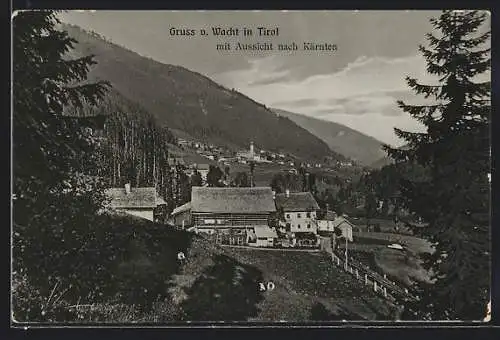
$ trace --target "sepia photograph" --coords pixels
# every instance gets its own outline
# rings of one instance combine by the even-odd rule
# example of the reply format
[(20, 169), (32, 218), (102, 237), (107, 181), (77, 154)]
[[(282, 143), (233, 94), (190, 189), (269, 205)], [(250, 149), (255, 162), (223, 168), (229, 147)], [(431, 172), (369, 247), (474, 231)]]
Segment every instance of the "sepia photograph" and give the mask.
[(334, 325), (355, 322), (487, 322), (491, 320), (491, 12), (482, 10), (335, 10), (309, 11), (25, 10), (12, 12), (11, 211), (11, 327), (91, 326), (250, 325)]

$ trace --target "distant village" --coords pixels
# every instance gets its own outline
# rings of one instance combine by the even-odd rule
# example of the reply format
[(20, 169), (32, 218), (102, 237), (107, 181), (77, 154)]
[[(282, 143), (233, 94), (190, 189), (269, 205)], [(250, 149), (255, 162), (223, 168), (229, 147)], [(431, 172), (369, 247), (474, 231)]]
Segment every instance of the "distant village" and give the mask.
[[(283, 165), (287, 165), (294, 168), (297, 164), (296, 158), (293, 155), (275, 152), (262, 149), (257, 152), (253, 142), (250, 142), (250, 148), (247, 150), (242, 150), (235, 152), (225, 148), (202, 142), (192, 141), (180, 138), (178, 140), (178, 146), (195, 150), (200, 155), (210, 160), (219, 162), (224, 165), (228, 165), (234, 163), (247, 164), (251, 162)], [(325, 164), (317, 163), (306, 162), (299, 165), (309, 168), (323, 168)], [(349, 167), (354, 166), (354, 161), (337, 161), (335, 166), (342, 167)]]

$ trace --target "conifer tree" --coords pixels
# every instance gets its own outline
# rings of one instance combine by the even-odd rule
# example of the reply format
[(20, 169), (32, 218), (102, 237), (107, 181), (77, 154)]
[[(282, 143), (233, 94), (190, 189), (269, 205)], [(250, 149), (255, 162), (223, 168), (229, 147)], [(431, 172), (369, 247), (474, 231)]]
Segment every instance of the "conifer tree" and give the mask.
[(69, 60), (67, 53), (75, 42), (63, 31), (57, 29), (57, 13), (50, 11), (21, 11), (13, 17), (13, 193), (15, 197), (13, 204), (13, 247), (14, 269), (17, 273), (28, 274), (31, 283), (39, 287), (42, 295), (46, 295), (55, 282), (61, 281), (63, 287), (85, 286), (85, 280), (81, 278), (86, 274), (99, 275), (100, 268), (92, 262), (89, 268), (80, 267), (77, 272), (74, 268), (82, 265), (81, 259), (88, 244), (94, 236), (89, 229), (93, 224), (91, 220), (102, 206), (104, 200), (103, 185), (99, 178), (88, 171), (97, 167), (96, 140), (84, 129), (72, 120), (63, 118), (64, 106), (71, 105), (80, 109), (84, 103), (95, 104), (106, 92), (107, 82), (87, 83), (88, 68), (94, 63), (92, 56)]
[(490, 193), (488, 176), (490, 171), (490, 82), (487, 78), (490, 67), (490, 48), (483, 46), (489, 44), (490, 32), (483, 30), (488, 14), (480, 11), (453, 11), (447, 10), (431, 22), (437, 33), (427, 35), (429, 47), (418, 46), (427, 63), (427, 72), (440, 78), (437, 85), (420, 84), (417, 79), (406, 77), (407, 83), (418, 95), (422, 95), (429, 101), (429, 105), (409, 105), (399, 100), (398, 106), (428, 128), (426, 132), (416, 133), (395, 129), (396, 135), (407, 142), (407, 150), (395, 149), (385, 146), (390, 156), (396, 160), (425, 167), (426, 175), (403, 181), (402, 193), (409, 209), (428, 222), (430, 226), (421, 232), (421, 236), (430, 241), (435, 246), (435, 252), (425, 260), (425, 265), (432, 274), (434, 283), (417, 286), (421, 301), (411, 308), (412, 316), (419, 319), (450, 320), (483, 320), (490, 294), (490, 228), (489, 211)]

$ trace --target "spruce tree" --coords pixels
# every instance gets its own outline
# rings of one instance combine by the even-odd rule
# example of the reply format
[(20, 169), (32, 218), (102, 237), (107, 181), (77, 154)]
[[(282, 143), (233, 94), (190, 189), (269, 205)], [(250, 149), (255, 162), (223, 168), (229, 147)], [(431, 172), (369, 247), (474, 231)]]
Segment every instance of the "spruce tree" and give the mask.
[(481, 31), (489, 14), (479, 11), (446, 11), (431, 22), (438, 34), (427, 34), (429, 47), (418, 46), (427, 63), (427, 72), (440, 78), (437, 85), (420, 84), (417, 79), (406, 77), (407, 83), (418, 95), (422, 95), (429, 101), (429, 105), (409, 105), (399, 100), (398, 106), (425, 125), (427, 131), (420, 133), (404, 131), (396, 128), (394, 132), (408, 143), (407, 151), (384, 146), (391, 157), (406, 164), (414, 164), (425, 169), (425, 176), (404, 180), (402, 191), (409, 209), (428, 222), (429, 226), (421, 232), (421, 236), (430, 241), (435, 247), (434, 253), (425, 259), (425, 266), (432, 273), (433, 283), (418, 286), (419, 302), (410, 308), (414, 317), (420, 319), (447, 320), (483, 320), (490, 296), (490, 192), (488, 176), (490, 172), (490, 81), (484, 81), (490, 69), (490, 48), (483, 46), (489, 44), (490, 32)]
[[(91, 83), (86, 80), (89, 68), (94, 62), (91, 56), (74, 59), (68, 58), (67, 54), (75, 42), (63, 31), (57, 29), (57, 13), (50, 11), (21, 11), (13, 17), (13, 220), (13, 269), (19, 274), (28, 276), (30, 284), (36, 286), (42, 296), (47, 297), (55, 283), (70, 294), (96, 291), (96, 280), (86, 281), (90, 276), (100, 277), (101, 272), (98, 263), (82, 261), (88, 245), (94, 238), (92, 219), (102, 206), (104, 199), (102, 183), (98, 177), (88, 172), (97, 168), (97, 142), (88, 131), (63, 115), (64, 108), (69, 105), (80, 109), (84, 103), (94, 104), (105, 94), (107, 82)], [(47, 308), (42, 304), (30, 302), (25, 315), (17, 308), (16, 319), (37, 319), (41, 314), (31, 315), (36, 308)]]

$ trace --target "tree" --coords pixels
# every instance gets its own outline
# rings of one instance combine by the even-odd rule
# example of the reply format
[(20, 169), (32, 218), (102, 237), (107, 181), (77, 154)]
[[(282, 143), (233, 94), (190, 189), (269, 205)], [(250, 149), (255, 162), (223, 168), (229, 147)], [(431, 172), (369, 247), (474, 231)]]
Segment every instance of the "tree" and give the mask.
[(365, 206), (364, 204), (365, 213), (367, 221), (367, 225), (370, 225), (370, 220), (376, 215), (377, 211), (377, 202), (375, 197), (373, 193), (369, 192), (367, 196), (365, 198)]
[(24, 11), (17, 13), (13, 20), (13, 157), (13, 192), (16, 198), (13, 204), (14, 239), (13, 244), (14, 271), (28, 276), (30, 284), (35, 286), (42, 296), (47, 296), (56, 281), (74, 294), (98, 294), (98, 287), (90, 287), (87, 281), (80, 279), (86, 275), (101, 275), (101, 268), (97, 263), (81, 261), (88, 253), (87, 247), (95, 240), (94, 220), (104, 203), (104, 184), (95, 174), (100, 165), (97, 151), (100, 147), (99, 142), (74, 119), (68, 119), (63, 116), (64, 107), (70, 105), (78, 109), (86, 103), (94, 105), (104, 96), (109, 84), (105, 82), (87, 82), (87, 72), (94, 63), (93, 56), (71, 59), (66, 55), (76, 41), (55, 27), (59, 22), (54, 11)]
[(250, 183), (249, 178), (246, 172), (238, 172), (235, 177), (235, 178), (231, 184), (235, 187), (250, 187)]
[(195, 170), (193, 174), (192, 174), (190, 179), (191, 183), (191, 186), (202, 186), (202, 178), (201, 174), (197, 171)]
[(436, 251), (425, 260), (425, 266), (433, 273), (434, 284), (418, 286), (421, 301), (411, 309), (415, 317), (422, 319), (445, 319), (478, 320), (484, 317), (490, 294), (490, 237), (489, 204), (490, 192), (488, 178), (490, 170), (490, 140), (489, 133), (491, 81), (484, 81), (490, 69), (490, 49), (482, 46), (490, 40), (490, 32), (482, 29), (488, 14), (477, 11), (453, 11), (447, 10), (431, 22), (440, 35), (427, 34), (429, 47), (420, 46), (419, 49), (427, 61), (427, 72), (440, 78), (438, 85), (425, 85), (410, 77), (406, 78), (408, 85), (419, 95), (423, 95), (430, 103), (426, 105), (409, 105), (399, 100), (398, 106), (427, 127), (427, 132), (417, 133), (394, 129), (397, 136), (405, 140), (408, 146), (406, 150), (385, 147), (391, 157), (400, 162), (414, 163), (425, 168), (425, 175), (419, 179), (406, 179), (401, 188), (402, 194), (409, 209), (428, 222), (429, 226), (420, 234), (434, 245)]
[(255, 162), (254, 161), (250, 161), (250, 165), (249, 163), (250, 169), (250, 187), (254, 187), (255, 186), (254, 179)]
[(210, 165), (209, 167), (209, 171), (207, 175), (207, 182), (209, 187), (217, 187), (221, 186), (221, 180), (224, 174), (223, 173), (220, 169), (220, 168), (216, 166)]

